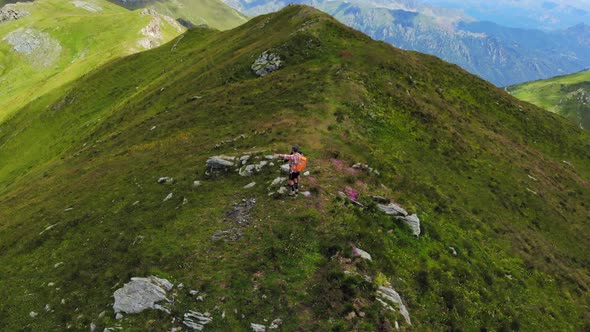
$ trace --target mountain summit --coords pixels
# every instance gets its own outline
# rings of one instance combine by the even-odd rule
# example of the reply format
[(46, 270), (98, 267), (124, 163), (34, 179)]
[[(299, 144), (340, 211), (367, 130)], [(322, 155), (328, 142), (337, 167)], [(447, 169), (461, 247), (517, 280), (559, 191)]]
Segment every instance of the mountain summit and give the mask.
[[(590, 136), (568, 121), (515, 98), (463, 70), (434, 57), (398, 49), (353, 30), (311, 7), (289, 6), (277, 13), (258, 17), (235, 29), (222, 32), (198, 27), (156, 49), (111, 62), (75, 82), (59, 98), (35, 100), (0, 125), (0, 326), (5, 330), (121, 330), (290, 331), (390, 331), (395, 328), (425, 330), (582, 330), (589, 327), (589, 267)], [(308, 160), (299, 196), (283, 196), (285, 175), (275, 153), (286, 153), (297, 143)]]

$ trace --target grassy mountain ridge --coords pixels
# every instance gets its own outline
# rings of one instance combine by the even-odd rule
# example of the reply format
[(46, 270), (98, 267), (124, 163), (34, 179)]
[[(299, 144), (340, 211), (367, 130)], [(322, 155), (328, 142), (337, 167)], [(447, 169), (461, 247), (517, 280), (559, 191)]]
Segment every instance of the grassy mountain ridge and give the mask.
[[(40, 0), (35, 2), (12, 5), (18, 10), (30, 13), (17, 20), (0, 23), (0, 110), (0, 121), (29, 102), (46, 94), (76, 79), (112, 59), (147, 49), (146, 43), (155, 45), (169, 41), (182, 32), (182, 27), (172, 25), (164, 19), (129, 11), (105, 1), (79, 2), (78, 6), (72, 2), (60, 0)], [(156, 32), (152, 37), (141, 32), (151, 25)]]
[(561, 76), (546, 80), (530, 82), (508, 87), (507, 90), (517, 98), (530, 102), (540, 107), (561, 115), (575, 122), (582, 128), (588, 130), (590, 126), (590, 71), (587, 70), (576, 74)]
[(237, 11), (226, 5), (221, 0), (202, 0), (198, 1), (182, 0), (112, 0), (111, 2), (116, 3), (122, 6), (130, 9), (147, 8), (152, 8), (165, 15), (190, 22), (195, 25), (205, 24), (213, 28), (223, 30), (234, 28), (246, 22), (248, 18)]
[[(579, 71), (590, 66), (590, 45), (587, 40), (589, 27), (583, 24), (567, 29), (547, 32), (540, 30), (511, 28), (493, 23), (488, 20), (479, 21), (467, 15), (461, 10), (428, 5), (424, 2), (407, 0), (375, 1), (356, 0), (350, 1), (298, 0), (294, 3), (311, 5), (332, 15), (340, 21), (353, 28), (361, 31), (376, 39), (385, 41), (399, 48), (431, 54), (453, 63), (499, 86), (504, 86)], [(246, 14), (265, 13), (283, 8), (292, 1), (283, 0), (266, 0), (260, 1), (238, 0), (223, 0), (228, 4)]]
[[(205, 330), (250, 330), (249, 323), (283, 318), (283, 330), (375, 330), (397, 321), (410, 330), (399, 314), (384, 310), (374, 297), (376, 287), (388, 280), (402, 295), (416, 329), (525, 329), (586, 329), (588, 318), (588, 206), (590, 195), (590, 137), (560, 117), (518, 100), (455, 66), (430, 56), (402, 51), (350, 29), (310, 7), (290, 6), (278, 13), (259, 17), (236, 29), (222, 32), (198, 28), (159, 48), (114, 61), (69, 86), (60, 98), (33, 101), (0, 127), (0, 205), (9, 207), (0, 211), (0, 297), (0, 326), (10, 329), (48, 330), (120, 327), (127, 331), (162, 330), (180, 326), (177, 320), (188, 310), (209, 311), (214, 319)], [(280, 174), (270, 167), (250, 179), (233, 173), (208, 177), (204, 164), (210, 156), (223, 154), (241, 157), (250, 151), (285, 152), (295, 140), (310, 159), (311, 177), (304, 177), (303, 185), (313, 198), (276, 199), (268, 196), (267, 185)], [(171, 313), (148, 311), (116, 320), (111, 308), (113, 291), (133, 277), (155, 274), (186, 286), (176, 291)], [(421, 217), (423, 234), (417, 240), (404, 225), (378, 212), (370, 196), (385, 195)], [(280, 56), (284, 67), (263, 78), (257, 78), (249, 68), (264, 50)], [(230, 217), (236, 203), (256, 198), (247, 225), (238, 225)], [(212, 233), (238, 227), (243, 236), (237, 241), (212, 241)], [(359, 191), (362, 209), (337, 196), (347, 186)], [(372, 254), (372, 262), (352, 257), (350, 242)], [(379, 170), (380, 175), (348, 168), (359, 161)], [(163, 175), (175, 178), (173, 184), (157, 184)], [(190, 289), (198, 290), (203, 302), (187, 294)], [(242, 188), (253, 180), (258, 184), (252, 189)], [(350, 312), (358, 312), (358, 317), (346, 319)]]

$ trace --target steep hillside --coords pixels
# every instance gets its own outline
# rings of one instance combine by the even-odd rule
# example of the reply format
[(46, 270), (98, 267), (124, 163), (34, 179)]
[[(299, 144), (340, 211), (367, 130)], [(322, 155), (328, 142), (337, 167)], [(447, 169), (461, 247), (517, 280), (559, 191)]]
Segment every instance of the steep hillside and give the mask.
[(578, 124), (583, 129), (590, 130), (590, 71), (584, 71), (576, 74), (561, 76), (546, 80), (536, 81), (508, 87), (507, 90), (517, 98), (530, 102), (542, 108), (562, 115)]
[(175, 18), (186, 24), (199, 25), (205, 24), (213, 28), (224, 30), (234, 28), (246, 22), (248, 18), (234, 9), (226, 5), (220, 0), (201, 0), (197, 1), (189, 0), (108, 0), (130, 9), (151, 8), (156, 10), (161, 13)]
[[(332, 15), (340, 21), (377, 39), (385, 41), (403, 49), (412, 50), (434, 55), (453, 63), (499, 86), (503, 86), (577, 72), (590, 66), (590, 46), (588, 42), (590, 26), (583, 24), (568, 29), (549, 32), (538, 30), (519, 29), (502, 26), (491, 22), (478, 21), (461, 11), (427, 5), (420, 1), (408, 0), (394, 0), (390, 1), (374, 0), (329, 1), (325, 0), (298, 0), (294, 2), (312, 5)], [(263, 0), (259, 1), (239, 0), (224, 0), (229, 4), (247, 14), (264, 13), (281, 8), (293, 1), (281, 0)]]
[(102, 0), (80, 1), (50, 0), (39, 0), (34, 2), (7, 5), (0, 10), (7, 18), (4, 22), (0, 22), (0, 121), (17, 109), (23, 107), (27, 103), (67, 83), (80, 77), (91, 70), (115, 58), (145, 50), (167, 42), (182, 32), (183, 28), (175, 22), (162, 16), (139, 11), (132, 12)]
[[(0, 308), (0, 326), (4, 330), (84, 330), (165, 331), (203, 327), (207, 331), (244, 331), (276, 328), (286, 331), (390, 331), (397, 325), (406, 330), (588, 330), (589, 268), (590, 136), (560, 117), (523, 102), (455, 66), (430, 56), (398, 50), (385, 43), (376, 42), (310, 7), (290, 6), (278, 13), (259, 17), (234, 30), (222, 32), (198, 28), (157, 49), (114, 61), (69, 85), (65, 94), (38, 98), (0, 125)], [(281, 196), (280, 164), (271, 154), (288, 152), (292, 143), (298, 143), (309, 160), (299, 196)], [(162, 301), (139, 313), (126, 301), (141, 294)]]

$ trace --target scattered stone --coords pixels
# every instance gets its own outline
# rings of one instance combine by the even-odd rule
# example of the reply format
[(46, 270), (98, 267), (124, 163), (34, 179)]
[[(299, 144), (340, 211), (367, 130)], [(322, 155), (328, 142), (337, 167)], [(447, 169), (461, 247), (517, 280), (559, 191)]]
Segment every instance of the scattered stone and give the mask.
[(526, 188), (527, 191), (535, 195), (539, 195), (538, 194), (537, 192), (532, 190), (528, 188)]
[(220, 156), (215, 156), (210, 158), (209, 158), (206, 163), (207, 166), (210, 171), (228, 171), (229, 168), (234, 166), (234, 162), (225, 159)]
[(197, 296), (196, 300), (198, 301), (202, 301), (200, 302), (204, 301), (204, 297), (202, 296)]
[(105, 318), (103, 317), (106, 315), (106, 311), (102, 311), (98, 316), (99, 319)]
[(420, 233), (421, 233), (420, 226), (420, 221), (417, 215), (413, 214), (409, 216), (397, 217), (396, 218), (401, 220), (405, 222), (410, 228), (411, 229), (414, 236), (419, 237)]
[(123, 317), (124, 316), (120, 313), (117, 313), (115, 317), (116, 320), (121, 320)]
[(169, 200), (173, 197), (173, 193), (169, 193), (164, 199), (163, 202), (165, 202)]
[(199, 291), (195, 290), (191, 290), (190, 289), (189, 294), (193, 296), (199, 293)]
[(0, 23), (19, 19), (25, 16), (29, 15), (29, 13), (25, 11), (18, 10), (11, 5), (7, 5), (1, 8), (0, 9)]
[(385, 213), (392, 216), (407, 216), (408, 214), (405, 210), (398, 205), (394, 203), (387, 204), (389, 205), (378, 204), (378, 208)]
[(393, 288), (392, 286), (388, 284), (388, 287), (380, 286), (377, 291), (377, 300), (386, 308), (390, 310), (395, 311), (395, 310), (389, 303), (396, 304), (400, 312), (406, 321), (408, 325), (411, 325), (411, 321), (409, 313), (400, 296)]
[(64, 209), (64, 212), (68, 212), (73, 210), (75, 209), (71, 207), (69, 208)]
[(457, 252), (455, 248), (453, 247), (449, 247), (449, 248), (454, 256), (457, 256)]
[(271, 183), (269, 187), (270, 188), (276, 187), (284, 183), (287, 179), (288, 178), (282, 177), (276, 177)]
[(308, 198), (312, 197), (312, 193), (308, 191), (304, 191), (306, 192), (301, 192), (301, 193), (304, 197)]
[(162, 301), (167, 301), (166, 292), (171, 290), (173, 286), (168, 280), (152, 276), (146, 278), (131, 278), (131, 281), (115, 291), (114, 296), (115, 302), (113, 305), (113, 310), (117, 313), (138, 313), (146, 309), (157, 309), (156, 303)]
[(269, 325), (269, 330), (272, 330), (279, 329), (279, 328), (282, 324), (283, 323), (282, 319), (278, 318), (274, 320), (273, 320), (270, 326)]
[(306, 171), (302, 174), (307, 177), (308, 176), (310, 175), (310, 172), (308, 171)]
[(182, 323), (189, 328), (195, 330), (202, 331), (205, 325), (211, 323), (212, 319), (208, 313), (203, 314), (199, 312), (194, 311), (190, 311), (184, 314), (184, 318)]
[(361, 249), (360, 249), (353, 245), (353, 256), (356, 257), (361, 257), (362, 259), (371, 260), (373, 260), (372, 259), (371, 255), (367, 252)]
[(346, 318), (346, 320), (350, 321), (357, 317), (356, 313), (353, 311), (351, 311), (351, 312), (347, 314), (345, 318)]
[(256, 182), (252, 182), (248, 184), (243, 187), (244, 189), (248, 189), (253, 188), (256, 184)]
[(283, 195), (288, 193), (288, 189), (287, 188), (283, 186), (284, 187), (279, 188), (277, 191), (278, 194)]
[(266, 327), (263, 325), (252, 323), (250, 325), (252, 329), (252, 331), (257, 332), (264, 332), (266, 331)]
[(279, 56), (275, 54), (264, 51), (259, 57), (252, 65), (251, 68), (255, 73), (258, 77), (263, 77), (269, 74), (274, 71), (278, 70), (281, 66), (281, 60)]
[(46, 232), (52, 229), (58, 225), (60, 224), (58, 223), (54, 224), (49, 226), (41, 232), (38, 234), (41, 235)]
[(96, 328), (96, 323), (95, 325), (92, 321), (90, 324), (90, 331), (93, 332)]
[(266, 155), (264, 158), (268, 160), (273, 160), (277, 159), (277, 157), (273, 155)]
[(287, 175), (290, 171), (290, 165), (288, 164), (282, 164), (280, 167), (280, 169), (282, 173), (287, 173)]
[(198, 187), (202, 185), (200, 181), (194, 181), (193, 183), (193, 187)]
[(33, 318), (37, 317), (38, 315), (38, 313), (33, 311), (32, 310), (29, 314), (30, 317)]
[(214, 233), (211, 238), (211, 240), (216, 241), (221, 241), (219, 240), (228, 241), (235, 241), (239, 240), (242, 236), (242, 231), (238, 228), (232, 228), (228, 230), (219, 230), (215, 232)]
[(49, 287), (51, 287), (55, 286), (55, 283), (54, 282), (50, 282), (46, 285)]
[(3, 39), (12, 46), (14, 51), (25, 55), (35, 66), (44, 67), (48, 67), (54, 64), (59, 58), (62, 51), (62, 47), (59, 42), (48, 34), (31, 28), (20, 28), (6, 35)]
[(539, 181), (537, 179), (529, 174), (528, 177), (530, 179), (534, 181)]
[(44, 308), (45, 311), (47, 312), (51, 311), (51, 306), (48, 304), (46, 304)]
[(182, 283), (181, 283), (177, 285), (178, 290), (179, 289), (183, 289), (184, 288), (184, 284)]
[(133, 206), (137, 206), (140, 202), (141, 201), (136, 201), (131, 205)]
[(168, 184), (173, 183), (174, 179), (170, 177), (163, 177), (159, 178), (157, 182), (160, 184)]

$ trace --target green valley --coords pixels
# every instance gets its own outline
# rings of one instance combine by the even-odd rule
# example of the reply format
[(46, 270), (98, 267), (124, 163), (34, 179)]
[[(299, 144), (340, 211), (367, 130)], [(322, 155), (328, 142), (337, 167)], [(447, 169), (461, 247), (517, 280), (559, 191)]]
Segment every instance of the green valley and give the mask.
[(40, 0), (30, 3), (20, 3), (4, 7), (24, 14), (19, 19), (0, 22), (0, 122), (15, 111), (30, 102), (45, 95), (78, 78), (99, 66), (116, 58), (154, 47), (169, 41), (183, 32), (184, 28), (173, 20), (157, 15), (138, 11), (132, 12), (102, 0), (83, 1)]
[(590, 71), (584, 71), (572, 75), (560, 76), (550, 79), (525, 83), (508, 87), (507, 90), (517, 98), (530, 102), (542, 108), (559, 114), (575, 122), (583, 129), (590, 130)]
[[(560, 116), (521, 101), (480, 78), (435, 57), (399, 49), (374, 40), (311, 7), (292, 5), (276, 13), (260, 16), (227, 32), (197, 26), (160, 47), (113, 60), (57, 89), (35, 88), (39, 92), (0, 125), (0, 330), (13, 331), (172, 331), (200, 329), (207, 331), (392, 331), (397, 325), (401, 330), (504, 331), (586, 330), (590, 328), (590, 205), (590, 135)], [(299, 196), (284, 195), (285, 175), (275, 154), (287, 153), (296, 142), (309, 160)], [(129, 307), (128, 296), (137, 296), (139, 284), (149, 284), (146, 294), (155, 299), (144, 311)], [(24, 19), (1, 24), (2, 31), (24, 27)], [(77, 46), (74, 58), (88, 46), (81, 39), (69, 38)], [(79, 32), (56, 28), (45, 33), (74, 35)], [(58, 60), (49, 67), (55, 75), (67, 61)], [(144, 27), (146, 17), (135, 17)]]

